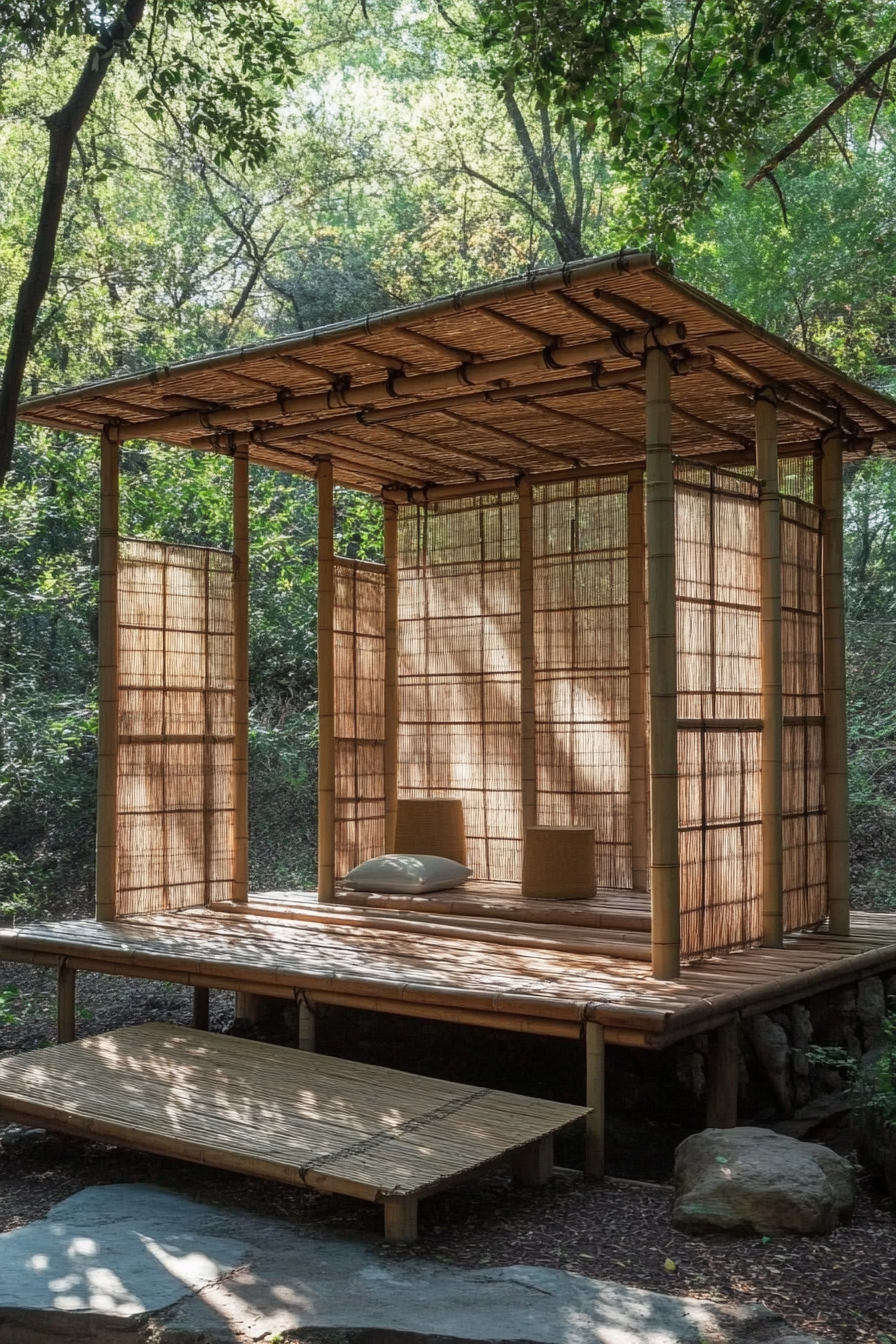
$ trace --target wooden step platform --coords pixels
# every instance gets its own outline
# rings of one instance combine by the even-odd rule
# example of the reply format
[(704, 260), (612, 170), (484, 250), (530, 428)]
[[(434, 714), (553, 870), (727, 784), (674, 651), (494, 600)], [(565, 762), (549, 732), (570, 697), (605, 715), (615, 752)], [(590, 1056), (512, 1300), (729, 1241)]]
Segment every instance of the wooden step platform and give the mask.
[(552, 1167), (552, 1134), (587, 1114), (585, 1108), (457, 1084), (335, 1058), (153, 1022), (0, 1060), (0, 1113), (6, 1119), (257, 1176), (384, 1204), (386, 1240), (405, 1241), (416, 1238), (417, 1199), (504, 1160), (511, 1162), (516, 1179), (528, 1185), (547, 1181)]

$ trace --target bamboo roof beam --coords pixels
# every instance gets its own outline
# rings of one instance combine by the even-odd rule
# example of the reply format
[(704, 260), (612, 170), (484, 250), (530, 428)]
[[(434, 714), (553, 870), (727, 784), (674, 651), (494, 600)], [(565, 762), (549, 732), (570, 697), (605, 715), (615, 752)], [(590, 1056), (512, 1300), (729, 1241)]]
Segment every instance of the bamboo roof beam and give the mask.
[[(832, 417), (815, 410), (796, 404), (788, 394), (788, 388), (782, 387), (783, 394), (780, 409), (783, 413), (799, 421), (823, 430), (832, 427)], [(753, 406), (752, 398), (758, 384), (753, 382), (747, 383), (715, 365), (708, 370), (716, 380), (724, 383), (730, 388), (745, 397), (744, 405)], [(762, 386), (768, 386), (775, 390), (774, 380), (769, 380)]]
[(467, 427), (483, 431), (526, 451), (536, 453), (548, 459), (563, 462), (572, 460), (577, 463), (576, 455), (553, 448), (548, 448), (504, 429), (480, 420), (471, 420), (446, 408), (437, 413)]
[(815, 398), (800, 392), (790, 382), (784, 383), (748, 362), (724, 346), (714, 346), (715, 337), (707, 336), (700, 340), (712, 349), (714, 354), (746, 377), (757, 387), (768, 386), (774, 391), (777, 397), (785, 403), (784, 410), (796, 407), (815, 415), (820, 423), (830, 425), (837, 420), (837, 408), (833, 408)]
[(559, 290), (551, 293), (550, 297), (556, 302), (562, 305), (567, 311), (601, 329), (612, 333), (624, 330), (624, 325), (602, 315), (594, 312), (584, 304)]
[(648, 309), (626, 297), (597, 287), (593, 292), (595, 299), (599, 302), (618, 309), (630, 317), (634, 317), (638, 322), (643, 323), (650, 327), (655, 327), (667, 324), (668, 319), (655, 311)]
[[(195, 411), (179, 412), (151, 421), (118, 426), (119, 443), (128, 437), (159, 437), (203, 429), (232, 428), (250, 421), (282, 421), (305, 412), (312, 414), (344, 407), (368, 406), (402, 397), (416, 397), (453, 389), (502, 382), (516, 377), (597, 363), (626, 354), (635, 359), (642, 355), (647, 347), (648, 331), (628, 331), (624, 336), (589, 342), (568, 344), (501, 359), (462, 364), (444, 371), (412, 375), (398, 375), (382, 382), (276, 399), (249, 406), (205, 413)], [(677, 322), (665, 328), (658, 328), (651, 334), (663, 346), (677, 345), (686, 338), (686, 328)]]
[[(672, 406), (672, 415), (716, 437), (731, 440), (752, 453), (753, 445), (749, 436), (723, 427), (715, 423), (688, 411), (673, 401)], [(626, 391), (642, 400), (646, 394), (642, 389), (634, 385), (628, 385)]]
[[(484, 453), (478, 453), (468, 449), (455, 448), (449, 445), (437, 443), (413, 431), (398, 428), (384, 423), (379, 429), (403, 441), (422, 444), (430, 453), (442, 455), (447, 452), (474, 464), (476, 468), (498, 465), (507, 465), (503, 460)], [(465, 474), (476, 475), (474, 468), (457, 468)], [(414, 460), (419, 469), (420, 461), (419, 456)]]
[[(643, 441), (590, 418), (551, 406), (546, 406), (540, 402), (532, 401), (528, 403), (540, 413), (569, 422), (574, 422), (593, 431), (596, 430), (612, 436), (627, 445), (639, 449), (643, 454)], [(625, 384), (627, 391), (631, 385)]]
[(538, 345), (549, 345), (560, 338), (556, 334), (545, 331), (490, 307), (483, 307), (480, 312), (510, 330), (532, 341)]
[(408, 338), (416, 342), (432, 353), (462, 363), (477, 363), (484, 358), (481, 354), (449, 344), (409, 327), (403, 327), (400, 332), (401, 338)]

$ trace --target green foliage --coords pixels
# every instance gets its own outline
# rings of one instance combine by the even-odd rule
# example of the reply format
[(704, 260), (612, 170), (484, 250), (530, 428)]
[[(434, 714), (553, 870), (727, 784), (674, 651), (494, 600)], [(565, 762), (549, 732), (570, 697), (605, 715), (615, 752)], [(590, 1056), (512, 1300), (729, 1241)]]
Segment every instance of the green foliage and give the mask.
[(840, 1047), (811, 1047), (805, 1052), (810, 1063), (839, 1070), (847, 1081), (850, 1101), (854, 1110), (860, 1114), (876, 1120), (887, 1130), (896, 1130), (896, 1015), (891, 1014), (883, 1021), (880, 1046), (872, 1060), (859, 1060)]
[(877, 32), (883, 38), (885, 19), (870, 22), (869, 8), (858, 0), (692, 0), (688, 5), (621, 0), (481, 0), (482, 39), (496, 83), (513, 82), (529, 89), (536, 100), (553, 109), (560, 125), (578, 121), (589, 136), (601, 135), (609, 146), (611, 167), (629, 183), (637, 199), (632, 218), (668, 248), (682, 225), (714, 190), (732, 159), (757, 152), (757, 132), (787, 110), (800, 95), (835, 76), (837, 67), (865, 58)]

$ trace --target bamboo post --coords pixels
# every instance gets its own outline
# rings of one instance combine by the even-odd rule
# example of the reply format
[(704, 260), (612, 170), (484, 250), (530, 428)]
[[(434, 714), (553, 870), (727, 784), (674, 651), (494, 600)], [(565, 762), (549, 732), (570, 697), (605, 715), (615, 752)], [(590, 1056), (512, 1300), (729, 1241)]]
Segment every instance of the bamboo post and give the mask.
[(248, 901), (248, 846), (249, 838), (248, 793), (249, 629), (249, 482), (248, 449), (237, 448), (233, 458), (233, 544), (236, 563), (234, 589), (234, 728), (232, 764), (234, 827), (233, 900)]
[(675, 518), (674, 480), (671, 447), (671, 380), (669, 364), (661, 348), (651, 348), (646, 356), (646, 547), (647, 553), (650, 739), (651, 930), (653, 976), (670, 980), (680, 975), (680, 894), (678, 811)]
[(384, 1212), (384, 1234), (386, 1243), (410, 1243), (416, 1241), (418, 1233), (418, 1199), (414, 1196), (385, 1196), (383, 1200)]
[(318, 708), (319, 730), (318, 829), (318, 897), (320, 902), (333, 901), (335, 893), (335, 788), (334, 605), (333, 469), (330, 459), (321, 459), (317, 471), (318, 507)]
[(843, 572), (843, 516), (842, 437), (838, 431), (832, 431), (824, 438), (822, 465), (822, 578), (824, 677), (826, 850), (830, 934), (848, 937), (850, 930), (849, 871), (849, 843), (850, 835), (848, 805), (846, 685)]
[(207, 986), (195, 986), (193, 990), (193, 1002), (192, 1025), (194, 1029), (208, 1031), (210, 1026), (210, 992)]
[(528, 480), (522, 479), (518, 486), (519, 538), (520, 663), (521, 782), (523, 829), (537, 825), (536, 745), (535, 740), (535, 655), (534, 610), (533, 511), (532, 486)]
[(100, 444), (99, 602), (98, 623), (98, 755), (96, 855), (96, 920), (112, 920), (116, 917), (117, 854), (118, 712), (119, 659), (118, 643), (119, 457), (118, 445), (106, 431), (102, 433)]
[(708, 1128), (736, 1128), (740, 1064), (738, 1022), (734, 1019), (709, 1033), (709, 1048), (706, 1090), (706, 1124)]
[(386, 567), (384, 590), (384, 623), (385, 645), (384, 688), (384, 739), (385, 851), (390, 854), (394, 849), (398, 791), (399, 716), (398, 677), (398, 507), (388, 502), (384, 504), (384, 560)]
[(316, 1014), (313, 1006), (303, 994), (298, 998), (298, 1049), (313, 1053), (316, 1049)]
[(75, 1024), (76, 1020), (76, 970), (68, 965), (63, 957), (59, 963), (57, 973), (57, 1042), (61, 1044), (73, 1042), (76, 1036)]
[(648, 751), (647, 730), (647, 669), (646, 646), (644, 507), (644, 473), (639, 469), (628, 473), (628, 626), (629, 650), (629, 798), (631, 822), (632, 886), (635, 891), (647, 891), (649, 887)]
[(591, 1109), (586, 1119), (585, 1154), (585, 1177), (591, 1179), (603, 1179), (605, 1167), (605, 1053), (604, 1028), (599, 1022), (585, 1021), (586, 1078), (586, 1106)]
[(511, 1172), (513, 1182), (518, 1185), (530, 1187), (543, 1185), (549, 1182), (552, 1176), (554, 1167), (554, 1136), (549, 1134), (516, 1150), (511, 1156)]
[(776, 399), (770, 389), (762, 389), (757, 395), (755, 405), (756, 467), (759, 488), (760, 645), (762, 718), (761, 761), (761, 814), (763, 946), (777, 948), (783, 947), (784, 923), (783, 861), (783, 709), (780, 500), (778, 480), (777, 419)]

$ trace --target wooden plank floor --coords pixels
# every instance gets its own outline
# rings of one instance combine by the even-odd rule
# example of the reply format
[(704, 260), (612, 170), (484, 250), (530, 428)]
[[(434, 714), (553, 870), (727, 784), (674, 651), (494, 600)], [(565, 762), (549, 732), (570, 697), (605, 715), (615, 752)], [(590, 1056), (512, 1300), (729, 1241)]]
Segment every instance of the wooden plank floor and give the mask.
[(493, 1163), (524, 1152), (587, 1113), (584, 1108), (422, 1077), (390, 1069), (153, 1022), (0, 1060), (0, 1115), (205, 1164), (379, 1202), (421, 1197)]
[(63, 957), (69, 967), (292, 997), (302, 991), (320, 1002), (577, 1038), (585, 1019), (602, 1023), (609, 1043), (653, 1048), (728, 1020), (733, 1014), (763, 1011), (869, 975), (896, 969), (896, 915), (853, 913), (853, 934), (847, 940), (819, 932), (788, 934), (783, 950), (754, 949), (686, 966), (678, 981), (656, 981), (645, 962), (593, 952), (444, 936), (442, 930), (385, 927), (374, 915), (333, 923), (326, 906), (320, 919), (291, 920), (250, 913), (236, 914), (198, 908), (174, 914), (132, 917), (105, 924), (87, 920), (29, 925), (0, 931), (0, 959), (56, 964)]

